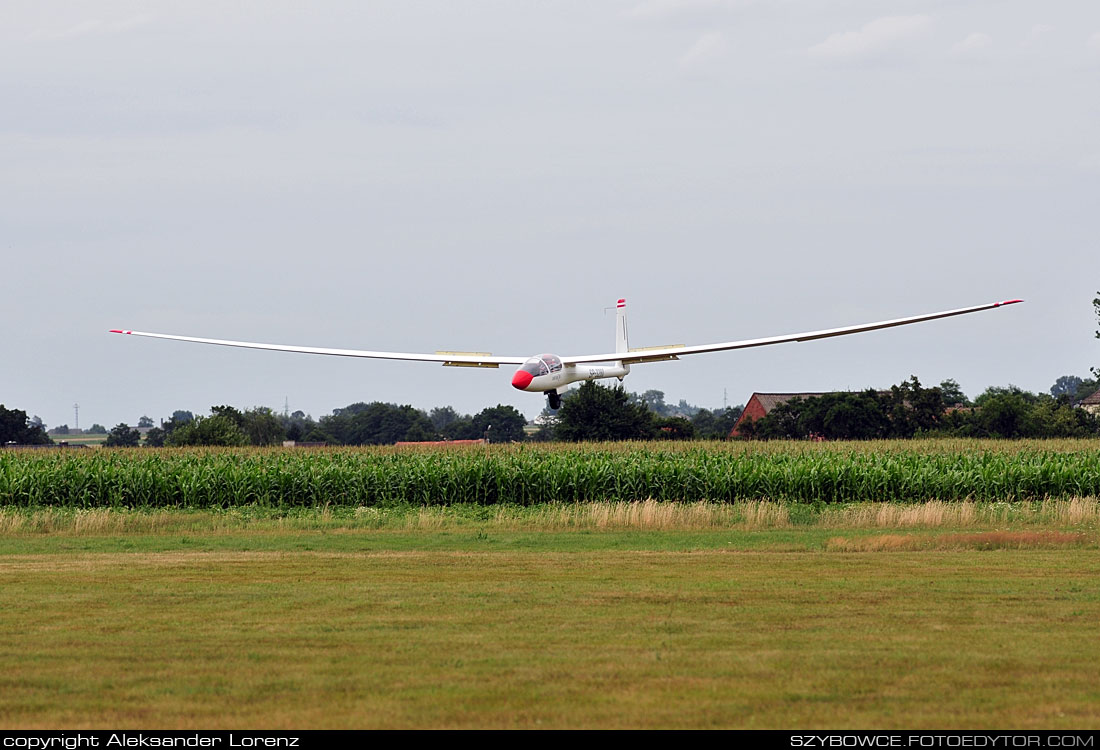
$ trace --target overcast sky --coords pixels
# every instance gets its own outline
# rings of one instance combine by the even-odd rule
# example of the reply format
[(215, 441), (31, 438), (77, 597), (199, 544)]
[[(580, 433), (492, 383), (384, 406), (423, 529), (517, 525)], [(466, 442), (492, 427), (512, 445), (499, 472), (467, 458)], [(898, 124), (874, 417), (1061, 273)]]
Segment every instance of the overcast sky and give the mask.
[(1090, 0), (1007, 1), (803, 0), (658, 0), (611, 2), (272, 2), (7, 2), (0, 5), (0, 330), (3, 334), (0, 403), (72, 427), (78, 401), (81, 427), (167, 417), (177, 408), (205, 414), (213, 404), (299, 409), (318, 417), (354, 401), (383, 401), (472, 412), (503, 402), (537, 415), (545, 399), (510, 388), (511, 372), (262, 352), (109, 335), (116, 328), (305, 345), (403, 351), (470, 350), (505, 355), (576, 354), (613, 348), (613, 301), (628, 298), (632, 346), (709, 343), (860, 323), (1019, 297), (1025, 305), (847, 338), (707, 355), (635, 367), (625, 385), (708, 407), (744, 403), (752, 392), (882, 388), (916, 375), (927, 385), (954, 377), (971, 397), (994, 384), (1045, 392), (1057, 377), (1100, 365), (1091, 300), (1100, 285), (1100, 3)]

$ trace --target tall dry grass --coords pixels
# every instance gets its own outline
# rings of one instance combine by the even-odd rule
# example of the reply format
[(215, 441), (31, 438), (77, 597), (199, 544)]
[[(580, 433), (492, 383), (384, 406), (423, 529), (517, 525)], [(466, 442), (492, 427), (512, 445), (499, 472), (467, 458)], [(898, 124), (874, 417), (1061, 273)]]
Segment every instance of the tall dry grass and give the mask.
[(1036, 502), (988, 503), (932, 501), (918, 504), (870, 503), (809, 509), (804, 506), (767, 501), (718, 502), (670, 502), (651, 499), (635, 502), (553, 503), (528, 507), (510, 505), (482, 508), (458, 505), (380, 509), (366, 505), (351, 509), (328, 506), (285, 513), (263, 508), (235, 508), (222, 511), (95, 508), (88, 509), (40, 508), (36, 509), (0, 508), (0, 535), (45, 534), (106, 535), (110, 534), (263, 531), (286, 533), (315, 530), (409, 530), (426, 531), (471, 528), (490, 528), (531, 531), (606, 530), (762, 530), (798, 527), (832, 529), (995, 529), (1037, 526), (1078, 529), (1100, 529), (1100, 501), (1094, 497)]
[(821, 512), (818, 523), (824, 528), (866, 528), (961, 527), (984, 526), (1012, 523), (1043, 523), (1067, 526), (1075, 526), (1100, 523), (1100, 502), (1094, 497), (1063, 500), (1050, 499), (1037, 503), (983, 503), (931, 501), (914, 505), (893, 503), (867, 504), (827, 508)]

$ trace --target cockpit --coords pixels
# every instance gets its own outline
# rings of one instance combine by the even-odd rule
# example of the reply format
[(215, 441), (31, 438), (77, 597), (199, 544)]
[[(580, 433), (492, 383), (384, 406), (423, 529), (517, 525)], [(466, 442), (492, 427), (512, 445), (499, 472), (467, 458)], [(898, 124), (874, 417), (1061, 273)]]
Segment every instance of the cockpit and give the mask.
[(556, 355), (547, 353), (529, 359), (522, 365), (520, 369), (534, 377), (560, 372), (563, 367), (562, 359)]

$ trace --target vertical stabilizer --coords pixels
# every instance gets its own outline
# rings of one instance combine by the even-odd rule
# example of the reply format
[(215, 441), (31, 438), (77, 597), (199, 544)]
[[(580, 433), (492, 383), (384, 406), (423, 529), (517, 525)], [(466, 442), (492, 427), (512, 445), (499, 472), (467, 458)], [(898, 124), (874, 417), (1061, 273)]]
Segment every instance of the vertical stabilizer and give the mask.
[(627, 353), (629, 350), (627, 325), (626, 314), (626, 303), (625, 299), (618, 299), (616, 307), (616, 326), (615, 349), (615, 353)]

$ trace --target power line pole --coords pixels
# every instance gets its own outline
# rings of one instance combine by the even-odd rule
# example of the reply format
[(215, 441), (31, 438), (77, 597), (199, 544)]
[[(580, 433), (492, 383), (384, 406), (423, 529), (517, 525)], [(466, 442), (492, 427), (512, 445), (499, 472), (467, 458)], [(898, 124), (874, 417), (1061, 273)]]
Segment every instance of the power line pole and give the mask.
[(79, 431), (79, 404), (74, 402), (75, 422), (75, 429)]

